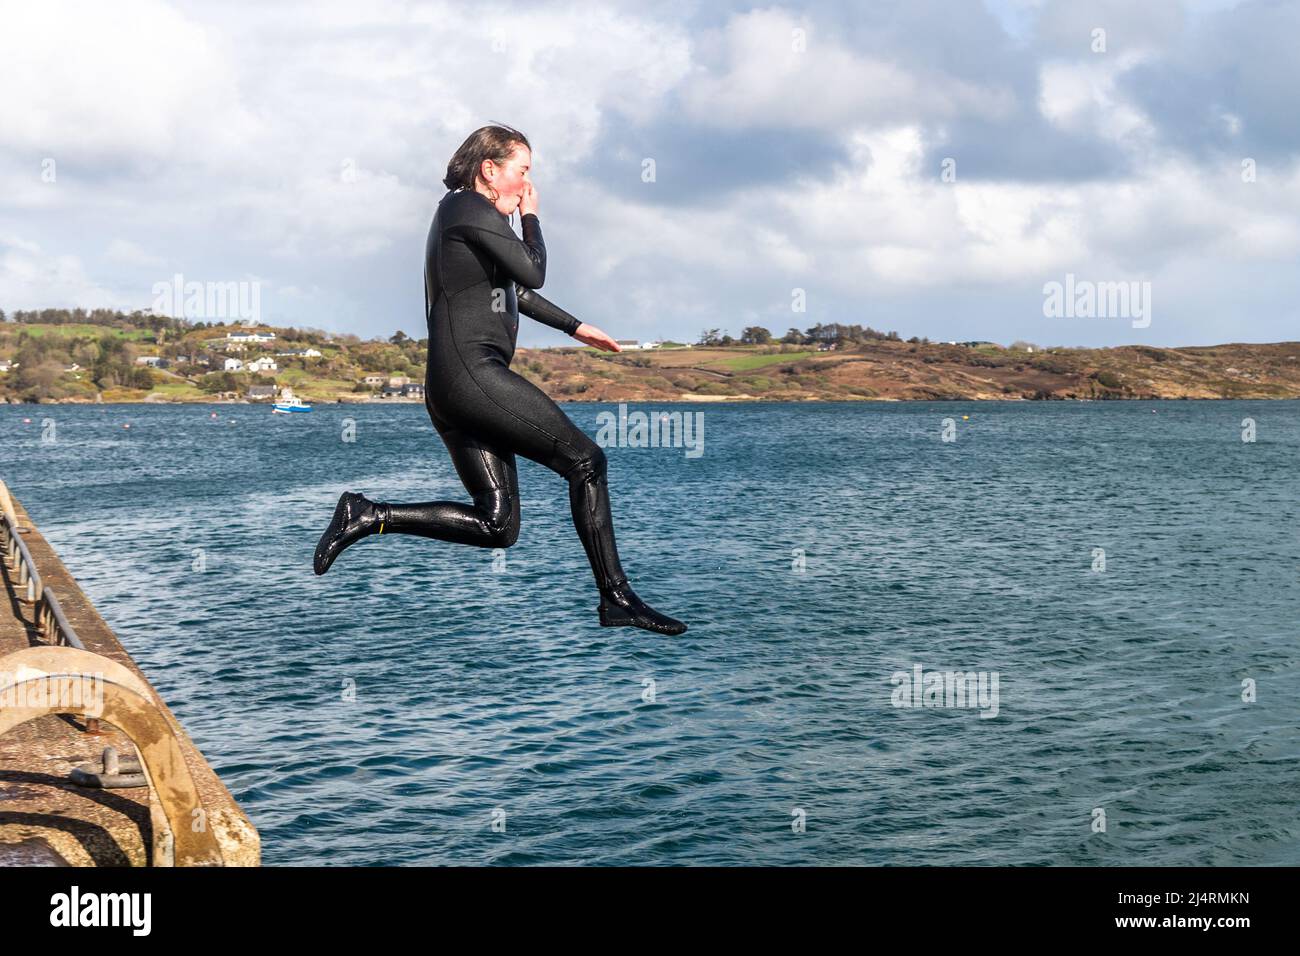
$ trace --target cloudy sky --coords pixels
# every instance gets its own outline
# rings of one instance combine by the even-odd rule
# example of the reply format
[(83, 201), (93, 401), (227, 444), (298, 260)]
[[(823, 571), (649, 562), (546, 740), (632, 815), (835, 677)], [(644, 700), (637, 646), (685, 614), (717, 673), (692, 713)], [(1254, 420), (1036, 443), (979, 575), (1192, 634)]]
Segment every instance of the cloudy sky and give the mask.
[[(762, 5), (724, 2), (302, 3), (2, 0), (0, 17), (0, 309), (58, 306), (150, 308), (155, 284), (180, 272), (188, 282), (258, 282), (263, 321), (362, 334), (423, 336), (423, 245), (449, 157), (472, 129), (499, 120), (529, 135), (549, 256), (544, 296), (617, 337), (696, 339), (701, 328), (804, 328), (819, 322), (854, 322), (933, 338), (1099, 345), (1135, 342), (1169, 345), (1300, 339), (1300, 110), (1300, 0), (1123, 0), (892, 0)], [(1044, 284), (1079, 281), (1150, 283), (1150, 323), (1141, 328), (1124, 316), (1045, 317)], [(520, 346), (563, 344), (565, 336), (525, 319)], [(804, 289), (806, 311), (793, 311), (793, 289)]]

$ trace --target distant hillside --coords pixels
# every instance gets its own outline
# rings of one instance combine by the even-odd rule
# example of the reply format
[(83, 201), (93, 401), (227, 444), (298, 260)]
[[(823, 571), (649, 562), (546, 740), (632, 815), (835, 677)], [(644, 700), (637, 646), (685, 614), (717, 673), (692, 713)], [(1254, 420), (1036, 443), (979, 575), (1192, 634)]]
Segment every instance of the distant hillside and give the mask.
[(750, 398), (767, 400), (1118, 399), (1187, 398), (1300, 398), (1300, 343), (1242, 344), (1168, 349), (1136, 346), (1096, 349), (1056, 349), (1034, 352), (991, 345), (968, 346), (879, 341), (831, 351), (812, 351), (794, 346), (746, 346), (608, 355), (538, 352), (515, 358), (539, 374), (550, 373), (546, 381), (552, 395), (595, 401)]
[[(390, 376), (423, 383), (426, 345), (399, 332), (387, 340), (363, 340), (352, 334), (332, 334), (322, 330), (198, 323), (141, 313), (127, 315), (105, 311), (90, 313), (44, 310), (39, 313), (13, 313), (19, 321), (0, 322), (0, 370), (0, 401), (182, 401), (203, 402), (248, 398), (250, 388), (277, 393), (286, 386), (307, 399), (365, 401), (381, 393)], [(226, 369), (228, 359), (245, 366), (252, 362), (257, 370)], [(267, 340), (231, 341), (231, 335)], [(158, 368), (141, 363), (158, 362)]]
[[(1172, 348), (1133, 346), (1099, 349), (1004, 347), (986, 342), (958, 345), (903, 340), (857, 327), (818, 326), (804, 334), (792, 329), (785, 338), (810, 341), (716, 344), (607, 353), (588, 348), (519, 349), (511, 367), (559, 401), (880, 400), (1015, 399), (1300, 398), (1300, 342)], [(209, 325), (149, 315), (47, 310), (0, 323), (0, 402), (180, 401), (267, 400), (285, 386), (311, 402), (420, 400), (427, 344), (398, 332), (388, 340), (368, 340), (311, 329)], [(225, 370), (228, 358), (260, 370)], [(766, 339), (766, 330), (746, 329), (745, 339)], [(259, 341), (230, 340), (254, 333)]]

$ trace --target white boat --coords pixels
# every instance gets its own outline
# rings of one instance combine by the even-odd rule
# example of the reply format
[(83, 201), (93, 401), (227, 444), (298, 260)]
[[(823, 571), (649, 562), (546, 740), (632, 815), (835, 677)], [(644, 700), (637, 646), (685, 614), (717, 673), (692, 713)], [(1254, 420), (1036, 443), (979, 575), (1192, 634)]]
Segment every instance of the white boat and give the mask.
[(273, 413), (278, 413), (307, 412), (312, 411), (312, 406), (304, 402), (296, 396), (292, 396), (281, 401), (275, 403), (273, 407)]

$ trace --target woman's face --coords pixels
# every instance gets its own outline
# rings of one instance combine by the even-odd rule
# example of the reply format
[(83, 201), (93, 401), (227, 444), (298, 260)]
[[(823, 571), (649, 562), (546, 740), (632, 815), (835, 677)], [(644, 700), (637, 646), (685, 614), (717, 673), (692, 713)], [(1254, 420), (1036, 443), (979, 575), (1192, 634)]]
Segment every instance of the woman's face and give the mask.
[[(529, 149), (521, 144), (515, 144), (514, 149), (509, 159), (502, 165), (498, 165), (490, 160), (485, 160), (481, 167), (481, 176), (498, 195), (494, 206), (504, 215), (510, 215), (518, 208), (525, 185), (529, 181), (528, 176), (531, 164), (531, 154)], [(480, 186), (478, 190), (491, 199), (490, 191)]]

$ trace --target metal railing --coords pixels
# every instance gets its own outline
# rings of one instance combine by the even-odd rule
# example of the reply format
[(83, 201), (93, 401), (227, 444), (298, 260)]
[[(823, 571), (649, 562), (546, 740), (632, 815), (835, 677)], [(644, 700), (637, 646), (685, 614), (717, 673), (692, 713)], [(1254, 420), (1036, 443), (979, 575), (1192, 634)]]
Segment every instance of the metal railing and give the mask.
[(37, 608), (37, 626), (43, 640), (54, 645), (68, 646), (85, 651), (85, 646), (68, 620), (53, 590), (47, 586), (42, 588), (40, 601)]
[(9, 508), (5, 508), (0, 517), (0, 523), (4, 529), (6, 561), (10, 569), (17, 574), (16, 587), (18, 599), (26, 604), (34, 604), (38, 601), (42, 587), (41, 579), (25, 543), (22, 539), (17, 519)]
[[(68, 620), (55, 593), (44, 585), (22, 535), (21, 526), (5, 483), (0, 480), (0, 530), (7, 568), (20, 602), (34, 607), (36, 626), (46, 646), (26, 648), (0, 657), (0, 692), (22, 691), (26, 684), (54, 678), (93, 683), (104, 693), (103, 715), (132, 741), (141, 757), (150, 789), (156, 798), (149, 803), (154, 832), (151, 861), (155, 865), (223, 865), (223, 856), (214, 834), (207, 828), (194, 830), (191, 818), (202, 809), (202, 801), (175, 734), (144, 682), (120, 663), (87, 650)], [(80, 708), (42, 697), (40, 706), (0, 706), (0, 733), (43, 715), (80, 713)], [(85, 715), (85, 732), (98, 735), (100, 716)]]
[(0, 480), (0, 527), (4, 539), (5, 557), (8, 568), (16, 577), (15, 586), (16, 596), (20, 602), (33, 606), (37, 627), (42, 639), (48, 643), (72, 647), (85, 650), (85, 646), (68, 620), (54, 591), (44, 585), (28, 548), (21, 535), (19, 522), (4, 484)]

